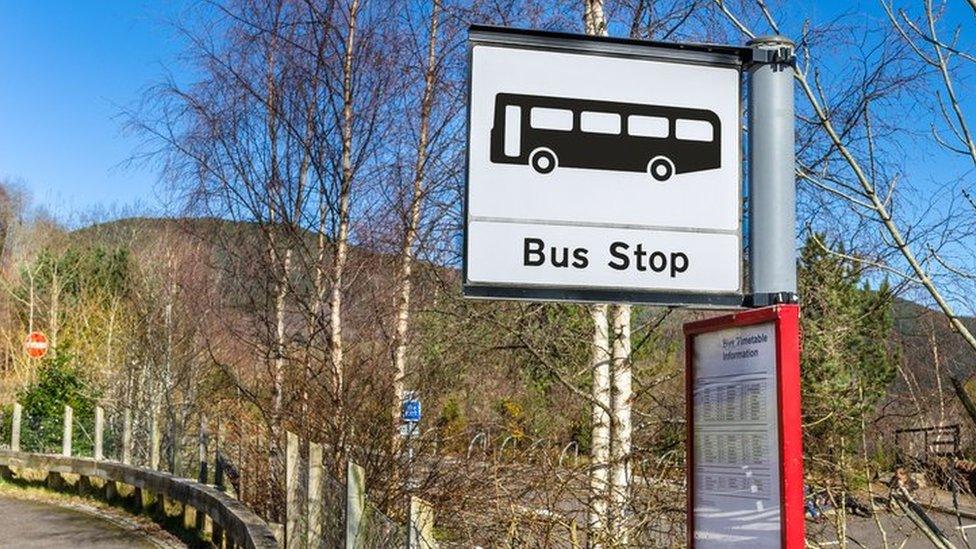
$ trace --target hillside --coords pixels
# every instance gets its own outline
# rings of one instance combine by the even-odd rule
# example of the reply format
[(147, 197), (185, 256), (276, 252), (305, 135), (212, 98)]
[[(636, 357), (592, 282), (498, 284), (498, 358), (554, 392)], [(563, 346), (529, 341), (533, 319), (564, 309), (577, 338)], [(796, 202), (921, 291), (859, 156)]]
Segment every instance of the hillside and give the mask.
[[(474, 387), (494, 386), (500, 396), (517, 390), (512, 384), (521, 376), (532, 374), (539, 366), (504, 349), (514, 343), (501, 334), (497, 344), (466, 342), (473, 333), (493, 330), (490, 323), (518, 323), (519, 306), (484, 309), (484, 303), (461, 303), (458, 289), (459, 274), (456, 270), (421, 264), (416, 273), (417, 308), (425, 310), (421, 330), (435, 330), (433, 337), (459, 342), (449, 353), (440, 345), (428, 364), (430, 376), (454, 380), (439, 388), (440, 397), (452, 402), (459, 390), (473, 408), (468, 414), (492, 416), (492, 399), (475, 398)], [(248, 323), (261, 322), (260, 306), (267, 277), (265, 256), (240, 256), (238, 250), (264, 250), (256, 225), (209, 219), (169, 219), (133, 218), (91, 226), (73, 232), (70, 237), (78, 243), (128, 247), (142, 266), (161, 260), (152, 250), (164, 250), (175, 241), (191, 264), (206, 265), (211, 273), (205, 277), (220, 286), (215, 298), (224, 311), (253, 311), (245, 314)], [(976, 355), (949, 326), (942, 314), (911, 301), (897, 298), (893, 305), (894, 328), (891, 337), (892, 350), (898, 355), (900, 370), (879, 409), (882, 422), (891, 420), (894, 429), (910, 416), (918, 424), (938, 423), (939, 417), (917, 413), (920, 408), (931, 410), (932, 403), (954, 406), (948, 375), (966, 380), (976, 372)], [(375, 347), (385, 345), (392, 303), (391, 284), (395, 257), (358, 246), (351, 247), (347, 296), (349, 336)], [(666, 319), (657, 336), (679, 350), (666, 368), (680, 371), (680, 323), (712, 314), (680, 310)], [(559, 347), (548, 339), (559, 338), (585, 340), (586, 326), (568, 318), (561, 335), (541, 339), (539, 345)], [(295, 263), (293, 276), (294, 292), (307, 292), (312, 266)], [(221, 312), (211, 330), (240, 330), (240, 320), (221, 326), (231, 316)], [(667, 401), (678, 407), (682, 398), (680, 385), (665, 389)], [(645, 307), (635, 318), (635, 326), (657, 313)], [(299, 303), (293, 309), (291, 325), (300, 326), (301, 308)], [(474, 370), (466, 381), (455, 377), (456, 371)], [(512, 371), (513, 363), (525, 363), (528, 373)], [(966, 318), (964, 322), (976, 330), (976, 318)], [(306, 244), (313, 248), (315, 240), (308, 234)], [(579, 360), (563, 354), (558, 360)], [(953, 421), (966, 422), (965, 418), (956, 414)], [(248, 352), (239, 350), (242, 361)], [(514, 350), (526, 342), (516, 341)], [(418, 340), (432, 335), (418, 334)], [(422, 347), (420, 353), (432, 352)]]
[[(911, 301), (897, 298), (893, 305), (894, 329), (892, 340), (897, 345), (905, 360), (904, 365), (923, 389), (936, 389), (934, 362), (938, 360), (941, 371), (966, 379), (976, 372), (976, 354), (950, 327), (941, 313)], [(244, 241), (259, 238), (257, 225), (210, 218), (128, 218), (94, 225), (73, 231), (70, 236), (78, 243), (98, 243), (110, 246), (126, 246), (136, 252), (155, 249), (162, 239), (177, 239), (186, 247), (195, 242), (210, 250), (205, 255), (211, 254), (219, 243), (212, 235), (226, 235), (222, 238)], [(387, 269), (365, 270), (368, 265), (389, 267), (392, 256), (353, 245), (350, 253), (353, 266), (351, 270), (360, 274), (359, 278), (374, 279), (391, 275)], [(422, 264), (421, 268), (449, 285), (458, 281), (459, 273), (453, 269)], [(962, 322), (976, 331), (976, 318), (966, 316)], [(667, 324), (674, 324), (690, 315), (678, 314), (668, 319)], [(313, 246), (314, 236), (310, 234), (306, 238), (309, 246)]]

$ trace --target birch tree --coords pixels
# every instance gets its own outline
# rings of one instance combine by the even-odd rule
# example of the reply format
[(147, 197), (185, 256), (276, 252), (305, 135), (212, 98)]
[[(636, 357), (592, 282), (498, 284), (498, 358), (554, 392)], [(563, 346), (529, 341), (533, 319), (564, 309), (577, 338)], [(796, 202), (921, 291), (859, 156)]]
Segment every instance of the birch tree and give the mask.
[(393, 392), (391, 405), (393, 429), (393, 456), (399, 456), (401, 440), (397, 429), (400, 421), (400, 408), (404, 393), (404, 382), (407, 368), (408, 332), (409, 326), (413, 267), (418, 233), (425, 197), (431, 117), (436, 89), (438, 69), (438, 28), (441, 15), (441, 0), (434, 0), (431, 4), (426, 60), (421, 97), (415, 161), (399, 254), (399, 262), (394, 288), (395, 310), (395, 324), (393, 338)]
[[(591, 483), (591, 518), (589, 522), (591, 530), (599, 538), (607, 538), (607, 531), (613, 531), (613, 536), (604, 542), (627, 544), (623, 522), (629, 489), (629, 462), (631, 449), (632, 429), (631, 417), (632, 389), (630, 359), (630, 331), (631, 309), (629, 305), (616, 305), (609, 308), (613, 340), (610, 357), (606, 352), (609, 348), (607, 306), (594, 306), (593, 367), (593, 431), (591, 457), (592, 474)], [(584, 27), (588, 35), (608, 36), (603, 0), (584, 0)]]
[(590, 307), (593, 327), (593, 337), (591, 346), (592, 392), (592, 426), (590, 460), (590, 494), (588, 526), (591, 538), (590, 545), (596, 547), (605, 543), (610, 525), (609, 510), (611, 431), (610, 403), (611, 397), (609, 331), (608, 333), (607, 305), (597, 304)]
[(611, 368), (612, 386), (611, 408), (612, 412), (611, 470), (611, 506), (610, 517), (616, 537), (615, 542), (621, 545), (627, 545), (628, 535), (628, 526), (625, 519), (630, 496), (630, 462), (632, 447), (632, 405), (633, 399), (632, 386), (631, 349), (631, 305), (616, 305), (612, 307), (611, 323), (613, 335)]
[[(590, 499), (588, 524), (590, 535), (593, 539), (589, 542), (592, 547), (601, 546), (608, 541), (608, 535), (611, 524), (609, 512), (611, 433), (611, 416), (610, 345), (608, 327), (608, 306), (603, 304), (591, 306), (591, 313), (594, 327), (592, 345), (592, 415)], [(607, 29), (604, 13), (603, 0), (583, 0), (583, 21), (586, 34), (594, 36), (607, 36)]]
[(341, 170), (336, 218), (337, 230), (333, 240), (333, 252), (330, 273), (330, 295), (328, 303), (330, 318), (329, 358), (332, 369), (332, 389), (334, 396), (334, 410), (339, 451), (344, 452), (344, 413), (343, 405), (344, 367), (342, 321), (342, 293), (343, 277), (348, 256), (351, 198), (354, 176), (353, 157), (354, 96), (353, 83), (357, 22), (359, 14), (359, 0), (350, 0), (346, 17), (348, 26), (345, 32), (342, 67), (341, 149)]

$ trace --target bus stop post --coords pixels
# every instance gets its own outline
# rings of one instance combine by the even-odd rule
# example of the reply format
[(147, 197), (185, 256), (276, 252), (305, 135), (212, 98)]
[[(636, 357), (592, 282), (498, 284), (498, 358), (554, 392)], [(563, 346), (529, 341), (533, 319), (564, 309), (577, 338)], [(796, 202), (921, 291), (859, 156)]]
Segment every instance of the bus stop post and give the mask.
[(794, 118), (793, 75), (794, 44), (784, 36), (757, 37), (747, 44), (752, 50), (752, 60), (749, 66), (749, 266), (752, 293), (747, 305), (754, 307), (797, 302), (795, 239)]

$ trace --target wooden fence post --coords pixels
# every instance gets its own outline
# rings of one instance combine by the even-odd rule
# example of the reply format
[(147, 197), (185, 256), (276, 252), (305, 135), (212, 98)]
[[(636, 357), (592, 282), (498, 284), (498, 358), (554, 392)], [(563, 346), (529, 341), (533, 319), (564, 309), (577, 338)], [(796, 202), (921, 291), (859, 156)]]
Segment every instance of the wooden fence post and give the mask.
[(132, 416), (130, 408), (125, 407), (123, 414), (122, 454), (121, 459), (123, 464), (131, 464), (132, 459)]
[(410, 512), (408, 528), (409, 534), (409, 542), (408, 549), (436, 549), (437, 545), (434, 536), (434, 516), (433, 507), (427, 502), (420, 498), (411, 496), (410, 501)]
[(13, 408), (11, 440), (11, 450), (18, 453), (20, 450), (22, 407), (20, 404), (15, 402)]
[(220, 420), (219, 414), (216, 419), (217, 424), (214, 457), (215, 461), (214, 466), (214, 483), (218, 490), (222, 491), (231, 496), (232, 492), (227, 492), (224, 474), (224, 458), (222, 453), (223, 449), (224, 427)]
[(150, 468), (154, 470), (159, 470), (161, 455), (161, 430), (160, 423), (157, 417), (154, 415), (150, 419)]
[[(200, 417), (200, 423), (198, 437), (198, 459), (199, 463), (198, 480), (201, 484), (206, 484), (208, 479), (207, 460), (207, 441), (206, 424), (207, 422), (206, 415), (201, 412)], [(202, 532), (204, 528), (204, 513), (198, 510), (195, 513), (195, 528), (197, 532)]]
[(286, 535), (286, 549), (299, 549), (302, 545), (302, 538), (300, 525), (301, 513), (300, 477), (299, 462), (300, 456), (299, 441), (297, 435), (291, 432), (286, 432)]
[(316, 549), (324, 547), (325, 543), (323, 528), (324, 524), (323, 471), (323, 449), (321, 444), (310, 442), (308, 458), (308, 484), (307, 519), (307, 543), (309, 548)]
[(73, 420), (73, 410), (71, 406), (65, 405), (64, 410), (63, 435), (62, 440), (62, 455), (69, 458), (72, 454), (72, 442)]
[(208, 479), (207, 448), (208, 444), (207, 421), (206, 414), (200, 413), (200, 424), (198, 436), (198, 456), (199, 466), (198, 481), (202, 484), (207, 484)]
[(350, 460), (347, 465), (346, 486), (346, 518), (345, 549), (361, 549), (365, 547), (366, 518), (365, 509), (365, 470)]
[(103, 450), (104, 420), (104, 412), (102, 406), (96, 406), (94, 419), (95, 423), (94, 428), (94, 459), (99, 461), (104, 459)]

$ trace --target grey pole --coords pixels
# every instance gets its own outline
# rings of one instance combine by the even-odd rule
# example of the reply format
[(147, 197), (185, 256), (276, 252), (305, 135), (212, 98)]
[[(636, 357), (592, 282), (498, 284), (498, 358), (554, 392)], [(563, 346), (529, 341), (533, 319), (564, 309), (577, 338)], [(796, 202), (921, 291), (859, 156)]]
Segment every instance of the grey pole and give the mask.
[(795, 213), (793, 59), (794, 44), (784, 36), (757, 37), (748, 43), (754, 53), (749, 69), (749, 161), (750, 176), (749, 199), (749, 266), (752, 289), (751, 306), (758, 307), (779, 303), (796, 303)]

